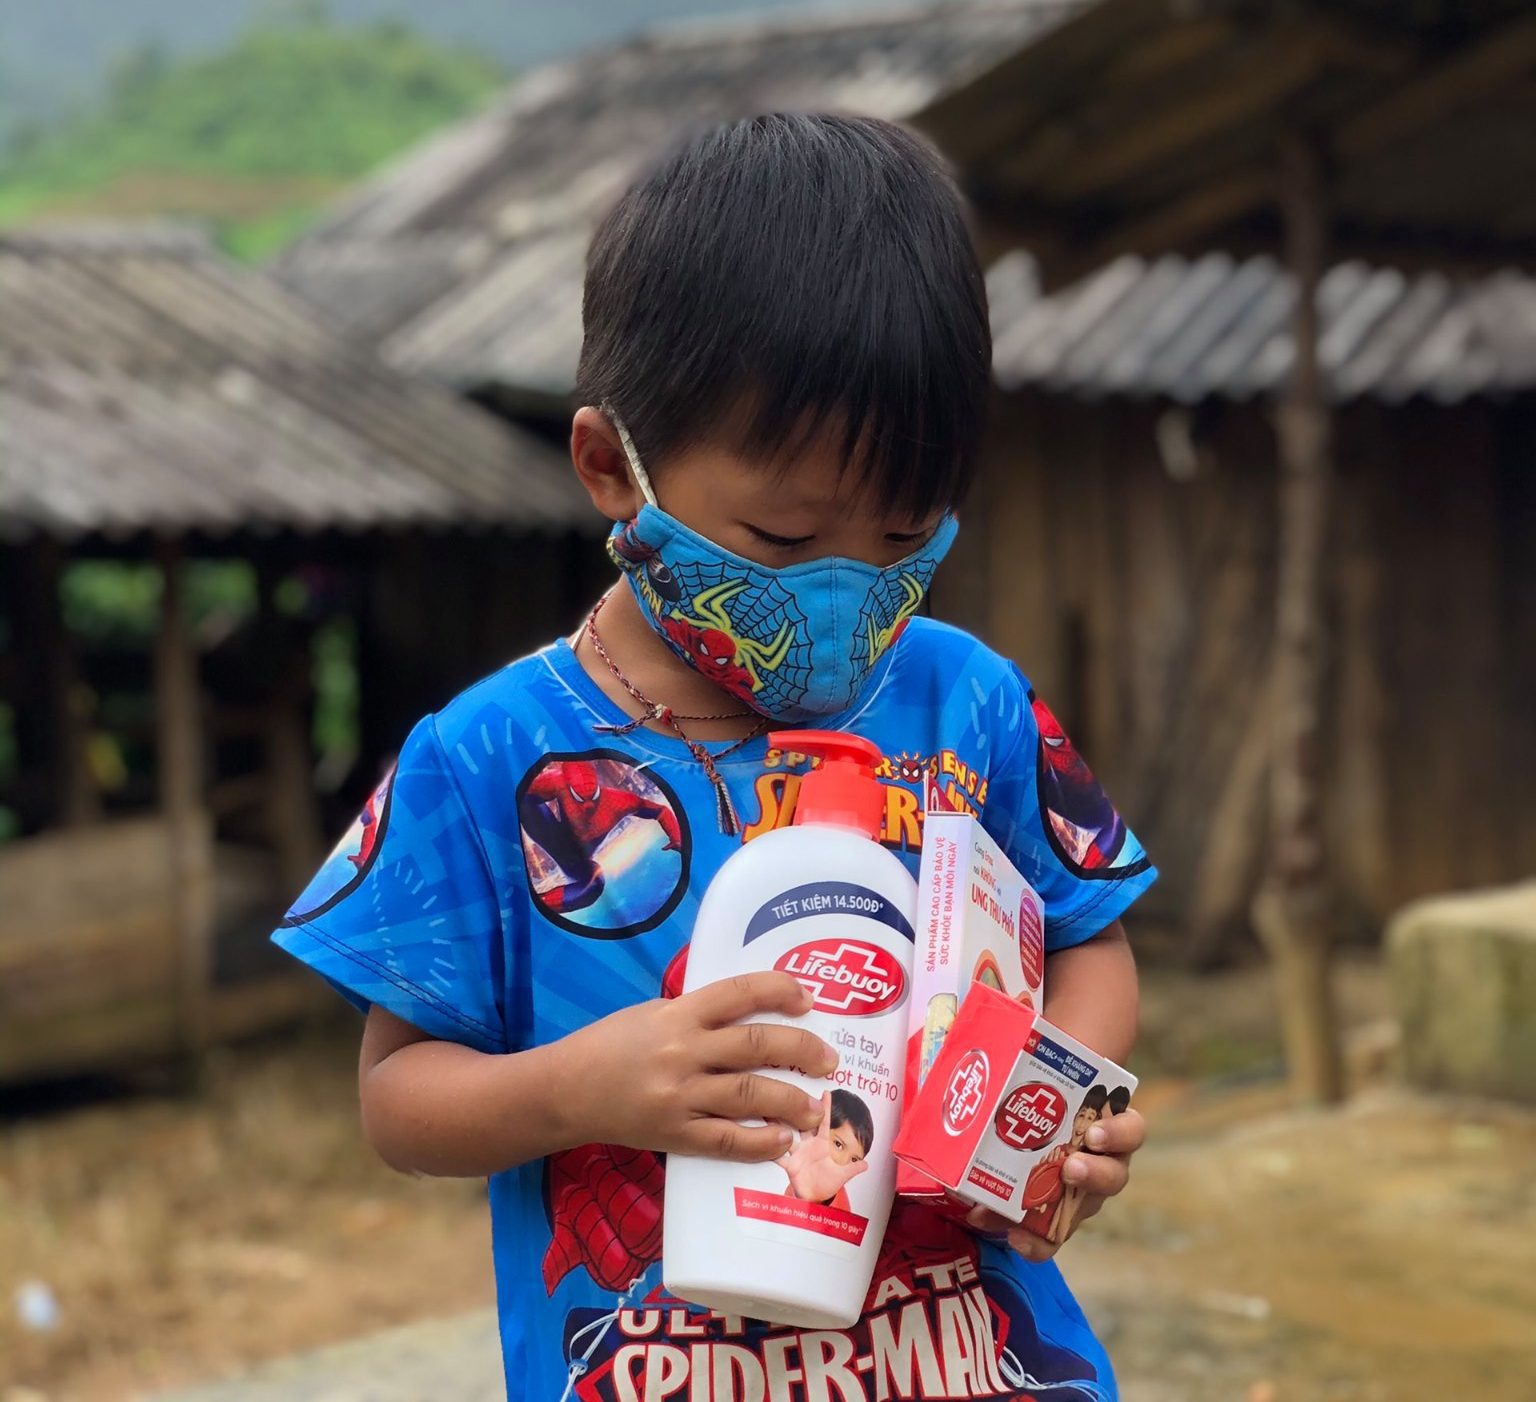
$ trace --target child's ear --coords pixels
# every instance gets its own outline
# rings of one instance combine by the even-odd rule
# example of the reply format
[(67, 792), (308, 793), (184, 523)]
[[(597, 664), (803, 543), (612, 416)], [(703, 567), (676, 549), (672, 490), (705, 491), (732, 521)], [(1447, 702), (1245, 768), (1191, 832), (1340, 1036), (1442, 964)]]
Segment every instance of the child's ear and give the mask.
[(570, 450), (574, 469), (596, 508), (611, 521), (628, 521), (638, 514), (643, 498), (631, 474), (621, 441), (616, 430), (604, 414), (594, 406), (583, 406), (573, 416)]

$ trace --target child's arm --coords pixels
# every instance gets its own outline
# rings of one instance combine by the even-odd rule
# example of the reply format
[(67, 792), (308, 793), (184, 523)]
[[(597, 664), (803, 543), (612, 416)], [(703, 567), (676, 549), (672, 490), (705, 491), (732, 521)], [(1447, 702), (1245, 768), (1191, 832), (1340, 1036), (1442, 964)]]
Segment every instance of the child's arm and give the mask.
[[(655, 1000), (626, 1008), (547, 1046), (509, 1054), (490, 1054), (434, 1038), (376, 1006), (370, 1011), (360, 1057), (360, 1097), (365, 1134), (383, 1159), (397, 1170), (445, 1176), (483, 1177), (579, 1144), (596, 1142), (746, 1161), (775, 1160), (792, 1142), (786, 1125), (813, 1131), (822, 1120), (822, 1103), (792, 1086), (752, 1072), (770, 1065), (793, 1066), (812, 1076), (827, 1076), (837, 1066), (836, 1052), (803, 1028), (735, 1023), (757, 1012), (805, 1013), (810, 997), (790, 975), (767, 972), (726, 980), (673, 1000)], [(770, 1121), (757, 1129), (736, 1122), (753, 1117)]]
[(1091, 939), (1046, 955), (1044, 984), (1046, 992), (1044, 1012), (1046, 1019), (1110, 1060), (1123, 1065), (1134, 1045), (1139, 1005), (1138, 980), (1133, 954), (1122, 925), (1117, 921)]

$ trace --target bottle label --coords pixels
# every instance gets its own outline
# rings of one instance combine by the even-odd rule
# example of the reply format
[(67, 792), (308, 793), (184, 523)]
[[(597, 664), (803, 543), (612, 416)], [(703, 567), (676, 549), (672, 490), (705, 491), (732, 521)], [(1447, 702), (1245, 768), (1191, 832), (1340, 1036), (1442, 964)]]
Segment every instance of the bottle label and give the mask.
[(773, 895), (748, 920), (742, 941), (764, 965), (793, 975), (814, 997), (813, 1009), (797, 1022), (836, 1047), (841, 1061), (830, 1079), (814, 1080), (790, 1069), (769, 1072), (823, 1099), (823, 1119), (815, 1132), (799, 1134), (791, 1148), (772, 1164), (740, 1166), (735, 1175), (733, 1205), (739, 1228), (745, 1235), (787, 1242), (840, 1255), (859, 1250), (871, 1235), (883, 1232), (894, 1184), (892, 1146), (898, 1125), (904, 1068), (906, 1009), (911, 990), (910, 964), (915, 937), (910, 914), (876, 889), (846, 881), (815, 881)]
[(804, 885), (785, 892), (763, 905), (748, 923), (743, 939), (744, 946), (795, 921), (825, 916), (856, 916), (885, 925), (915, 945), (915, 934), (908, 914), (878, 892), (857, 884), (837, 881), (823, 881)]
[(737, 1217), (744, 1220), (782, 1224), (856, 1247), (862, 1244), (868, 1229), (868, 1219), (853, 1211), (830, 1204), (802, 1200), (784, 1195), (737, 1187), (734, 1192)]

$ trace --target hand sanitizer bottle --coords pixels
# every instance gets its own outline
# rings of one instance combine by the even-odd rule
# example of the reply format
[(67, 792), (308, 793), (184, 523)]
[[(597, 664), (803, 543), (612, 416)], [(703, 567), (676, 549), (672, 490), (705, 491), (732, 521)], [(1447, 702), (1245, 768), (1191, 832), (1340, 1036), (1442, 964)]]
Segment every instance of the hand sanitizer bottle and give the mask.
[[(688, 957), (684, 993), (738, 973), (777, 969), (793, 974), (815, 997), (814, 1009), (798, 1021), (836, 1048), (841, 1062), (830, 1080), (816, 1080), (793, 1070), (764, 1070), (822, 1099), (822, 1124), (774, 1162), (747, 1165), (672, 1154), (667, 1162), (663, 1254), (664, 1285), (673, 1295), (729, 1316), (744, 1316), (802, 1328), (844, 1328), (860, 1317), (892, 1205), (896, 1167), (891, 1150), (900, 1119), (917, 886), (899, 859), (879, 844), (886, 792), (874, 775), (882, 754), (869, 740), (835, 732), (787, 731), (769, 737), (775, 747), (821, 759), (800, 783), (793, 826), (768, 832), (747, 843), (722, 866), (701, 903)], [(766, 1014), (757, 1020), (787, 1024), (796, 1020)]]

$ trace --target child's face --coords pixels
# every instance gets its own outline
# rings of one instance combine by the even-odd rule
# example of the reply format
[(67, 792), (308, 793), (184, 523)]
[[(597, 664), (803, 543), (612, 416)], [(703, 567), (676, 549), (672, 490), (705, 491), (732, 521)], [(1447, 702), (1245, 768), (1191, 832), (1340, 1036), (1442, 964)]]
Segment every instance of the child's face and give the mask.
[(1078, 1111), (1074, 1119), (1072, 1136), (1074, 1144), (1081, 1144), (1084, 1140), (1089, 1129), (1097, 1122), (1100, 1117), (1099, 1111), (1085, 1104)]
[(942, 511), (920, 521), (879, 511), (861, 488), (855, 471), (839, 479), (840, 445), (837, 435), (829, 432), (797, 452), (787, 463), (755, 463), (718, 444), (701, 443), (673, 452), (653, 478), (660, 507), (700, 534), (746, 559), (775, 568), (833, 555), (884, 567), (901, 560), (923, 544), (942, 519)]
[(845, 1166), (865, 1160), (865, 1152), (859, 1140), (847, 1124), (832, 1125), (830, 1130), (831, 1156), (834, 1162), (841, 1166)]

